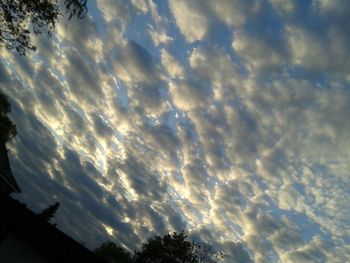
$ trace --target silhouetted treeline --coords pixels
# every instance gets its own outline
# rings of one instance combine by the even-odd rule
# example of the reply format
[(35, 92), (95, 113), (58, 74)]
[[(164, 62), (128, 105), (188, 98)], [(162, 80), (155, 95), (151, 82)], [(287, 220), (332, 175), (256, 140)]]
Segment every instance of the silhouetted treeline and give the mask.
[(17, 132), (15, 124), (12, 121), (9, 116), (9, 115), (11, 111), (11, 106), (8, 100), (7, 96), (0, 92), (0, 136), (3, 143), (5, 143), (12, 138), (16, 136)]
[[(39, 213), (38, 214), (39, 217), (48, 222), (51, 223), (51, 221), (55, 215), (59, 207), (60, 203), (58, 202), (55, 203), (44, 209)], [(52, 224), (55, 226), (56, 226), (56, 224)]]
[(167, 234), (162, 237), (158, 235), (148, 239), (142, 246), (140, 250), (136, 250), (133, 255), (120, 246), (110, 241), (103, 243), (100, 247), (95, 250), (95, 254), (108, 263), (216, 263), (221, 261), (226, 256), (223, 250), (217, 251), (213, 250), (211, 246), (207, 245), (201, 245), (194, 241), (189, 240), (187, 236), (183, 230), (182, 232), (178, 233)]

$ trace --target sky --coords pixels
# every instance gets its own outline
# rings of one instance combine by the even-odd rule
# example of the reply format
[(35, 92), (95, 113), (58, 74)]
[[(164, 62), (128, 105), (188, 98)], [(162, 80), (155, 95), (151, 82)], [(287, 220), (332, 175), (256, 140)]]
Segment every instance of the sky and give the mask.
[(350, 0), (218, 0), (214, 1), (204, 0), (99, 0), (89, 2), (89, 14), (83, 19), (59, 23), (51, 39), (41, 35), (33, 40), (38, 49), (24, 57), (2, 47), (0, 69), (0, 90), (8, 96), (12, 106), (11, 117), (17, 126), (18, 134), (8, 146), (13, 173), (23, 193), (14, 196), (27, 204), (30, 209), (38, 211), (57, 201), (61, 204), (55, 218), (58, 228), (92, 249), (109, 239), (132, 251), (154, 234), (162, 235), (171, 231), (187, 230), (191, 238), (225, 250), (229, 257), (226, 262), (350, 262), (350, 36)]

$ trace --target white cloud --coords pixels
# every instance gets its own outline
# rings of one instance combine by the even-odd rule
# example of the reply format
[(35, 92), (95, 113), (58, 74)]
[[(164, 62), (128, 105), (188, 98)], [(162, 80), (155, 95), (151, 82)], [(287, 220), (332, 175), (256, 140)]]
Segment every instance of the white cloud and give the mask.
[(169, 75), (173, 77), (179, 77), (183, 76), (184, 72), (183, 66), (180, 63), (175, 57), (166, 50), (162, 48), (161, 53), (161, 59), (162, 63), (166, 70)]
[(149, 0), (149, 5), (150, 11), (155, 22), (158, 25), (166, 24), (168, 22), (168, 18), (164, 16), (161, 16), (158, 11), (157, 5), (153, 0)]
[(181, 0), (180, 1), (176, 0), (169, 1), (171, 11), (175, 19), (177, 25), (187, 41), (189, 42), (193, 42), (197, 40), (201, 40), (207, 35), (209, 23), (208, 18), (205, 14), (200, 8), (204, 5), (199, 1), (192, 1), (192, 2)]
[(131, 4), (139, 11), (143, 13), (147, 13), (148, 9), (147, 2), (149, 1), (145, 0), (138, 1), (136, 0), (131, 0)]
[(160, 46), (158, 45), (163, 44), (165, 45), (174, 40), (172, 39), (174, 38), (170, 37), (165, 31), (158, 32), (152, 28), (150, 30), (149, 28), (149, 33), (155, 46)]
[(217, 0), (219, 1), (211, 2), (213, 1), (208, 1), (210, 7), (213, 11), (217, 18), (218, 19), (222, 21), (226, 24), (231, 27), (237, 27), (241, 26), (245, 22), (248, 11), (254, 11), (249, 9), (253, 9), (253, 6), (250, 6), (250, 1), (224, 0)]
[(170, 92), (175, 106), (182, 110), (186, 111), (196, 109), (194, 108), (202, 107), (206, 105), (210, 98), (210, 90), (206, 87), (199, 84), (193, 82), (183, 81), (179, 81), (177, 82), (170, 82), (169, 85)]
[(102, 12), (103, 16), (104, 19), (107, 24), (117, 20), (121, 21), (122, 25), (125, 25), (129, 20), (131, 18), (129, 9), (128, 8), (125, 4), (123, 0), (116, 0), (118, 1), (112, 0), (102, 0), (100, 1), (96, 1), (96, 2), (98, 9)]
[(243, 1), (221, 0), (215, 2), (209, 1), (200, 1), (196, 0), (192, 1), (174, 1), (170, 0), (170, 8), (175, 20), (177, 26), (185, 38), (187, 42), (191, 43), (198, 40), (204, 40), (207, 36), (213, 24), (219, 21), (223, 23), (231, 29), (243, 26), (246, 21), (248, 14), (254, 15), (260, 8), (258, 3), (254, 4), (254, 2), (249, 1), (241, 2)]

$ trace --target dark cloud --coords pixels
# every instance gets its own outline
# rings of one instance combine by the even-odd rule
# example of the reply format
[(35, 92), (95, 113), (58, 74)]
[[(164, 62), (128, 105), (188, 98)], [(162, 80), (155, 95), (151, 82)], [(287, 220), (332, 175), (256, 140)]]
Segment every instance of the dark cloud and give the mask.
[(97, 114), (93, 114), (92, 116), (95, 133), (99, 136), (103, 138), (107, 138), (112, 136), (114, 132), (113, 131), (113, 130), (106, 122), (103, 118), (103, 117)]
[(253, 262), (243, 244), (239, 243), (227, 243), (229, 244), (225, 244), (225, 246), (227, 250), (228, 258), (226, 259), (231, 260), (232, 260), (232, 262), (242, 263), (245, 262)]
[(102, 96), (101, 83), (102, 73), (96, 74), (100, 70), (96, 65), (94, 66), (88, 63), (88, 58), (82, 56), (82, 53), (72, 49), (66, 52), (66, 58), (64, 59), (65, 63), (62, 69), (64, 73), (68, 83), (69, 90), (72, 94), (77, 102), (81, 102), (85, 103), (89, 105), (97, 105), (103, 97)]
[(166, 184), (158, 179), (156, 173), (148, 170), (147, 166), (135, 157), (130, 154), (121, 165), (120, 163), (120, 169), (125, 173), (127, 182), (134, 191), (138, 195), (142, 196), (150, 200), (159, 200), (166, 191)]

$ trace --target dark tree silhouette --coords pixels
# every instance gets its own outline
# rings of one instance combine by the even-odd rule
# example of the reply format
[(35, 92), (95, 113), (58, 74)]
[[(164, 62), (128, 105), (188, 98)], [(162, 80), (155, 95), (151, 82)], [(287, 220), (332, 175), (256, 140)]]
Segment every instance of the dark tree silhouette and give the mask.
[(57, 202), (44, 209), (40, 212), (38, 214), (39, 217), (48, 222), (52, 221), (51, 220), (55, 215), (59, 207), (60, 204), (61, 203)]
[(135, 262), (139, 263), (143, 262), (145, 263), (152, 262), (164, 262), (171, 263), (176, 262), (191, 263), (197, 263), (197, 258), (196, 251), (197, 247), (195, 243), (187, 240), (187, 236), (183, 232), (179, 233), (167, 234), (163, 238), (157, 235), (149, 239), (146, 243), (142, 245), (141, 251), (136, 252), (135, 257)]
[(217, 251), (213, 250), (211, 246), (206, 245), (202, 246), (195, 242), (188, 240), (187, 234), (186, 236), (183, 230), (182, 232), (178, 233), (167, 234), (162, 237), (156, 235), (153, 237), (148, 239), (146, 243), (143, 244), (140, 251), (136, 251), (134, 255), (132, 256), (121, 247), (110, 241), (103, 243), (100, 247), (95, 250), (95, 253), (102, 259), (108, 263), (185, 263), (220, 263), (225, 256), (225, 252), (223, 250)]
[(103, 244), (98, 248), (94, 251), (96, 255), (102, 259), (107, 263), (130, 263), (132, 262), (132, 258), (131, 254), (121, 247), (116, 245), (114, 242), (108, 241), (107, 242)]
[(46, 32), (50, 35), (60, 17), (67, 13), (68, 20), (75, 16), (82, 18), (85, 14), (87, 10), (87, 0), (0, 0), (0, 45), (12, 50), (16, 50), (20, 55), (25, 55), (28, 50), (34, 51), (36, 48), (31, 41), (31, 34), (41, 34), (42, 32)]
[(224, 251), (215, 252), (210, 246), (202, 246), (197, 243), (193, 241), (188, 240), (188, 238), (183, 231), (181, 233), (177, 233), (167, 234), (162, 237), (156, 235), (148, 240), (145, 244), (142, 245), (142, 249), (136, 252), (134, 258), (135, 263), (207, 263), (213, 263), (218, 262), (222, 260), (224, 256)]
[(0, 132), (1, 140), (5, 143), (12, 138), (17, 134), (16, 126), (13, 123), (9, 117), (9, 113), (11, 112), (11, 106), (9, 102), (8, 101), (7, 96), (3, 94), (0, 91)]

